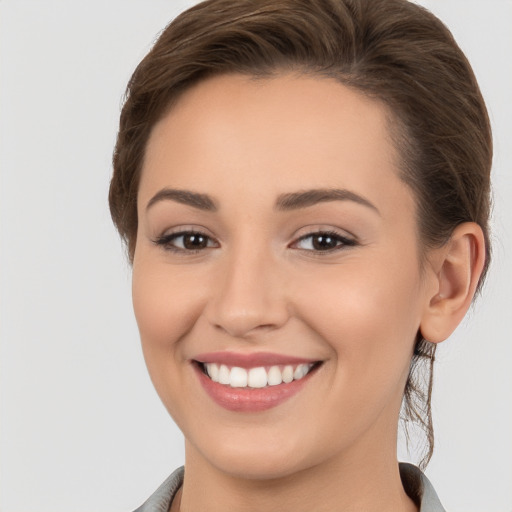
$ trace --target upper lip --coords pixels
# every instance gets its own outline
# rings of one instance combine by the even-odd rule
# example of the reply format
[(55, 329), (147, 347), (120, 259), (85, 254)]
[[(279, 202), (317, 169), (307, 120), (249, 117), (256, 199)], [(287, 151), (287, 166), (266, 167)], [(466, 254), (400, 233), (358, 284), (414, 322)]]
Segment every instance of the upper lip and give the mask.
[(234, 366), (243, 368), (247, 368), (282, 365), (293, 365), (315, 363), (320, 360), (267, 352), (241, 353), (226, 351), (220, 351), (218, 352), (204, 353), (196, 356), (192, 359), (200, 363), (212, 363), (223, 364), (227, 366)]

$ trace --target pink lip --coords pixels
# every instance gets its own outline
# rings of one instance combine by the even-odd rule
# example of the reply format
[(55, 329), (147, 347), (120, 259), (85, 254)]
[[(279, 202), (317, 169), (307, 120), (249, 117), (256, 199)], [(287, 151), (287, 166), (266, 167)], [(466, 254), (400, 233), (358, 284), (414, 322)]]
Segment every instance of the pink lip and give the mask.
[(264, 367), (278, 365), (293, 365), (313, 363), (319, 360), (309, 359), (267, 352), (258, 352), (247, 354), (224, 351), (221, 352), (216, 352), (200, 354), (192, 358), (196, 361), (203, 363), (211, 363), (224, 364), (228, 366), (235, 366), (243, 368)]
[[(294, 396), (309, 382), (311, 376), (316, 372), (317, 368), (313, 368), (306, 376), (301, 379), (279, 385), (262, 388), (235, 388), (212, 381), (203, 371), (199, 364), (193, 363), (193, 367), (204, 390), (215, 403), (228, 410), (238, 412), (260, 412), (277, 406)], [(294, 365), (298, 364), (315, 362), (314, 360), (278, 355), (269, 353), (241, 354), (224, 352), (199, 355), (195, 360), (204, 363), (214, 363), (247, 368), (252, 367), (290, 364)]]

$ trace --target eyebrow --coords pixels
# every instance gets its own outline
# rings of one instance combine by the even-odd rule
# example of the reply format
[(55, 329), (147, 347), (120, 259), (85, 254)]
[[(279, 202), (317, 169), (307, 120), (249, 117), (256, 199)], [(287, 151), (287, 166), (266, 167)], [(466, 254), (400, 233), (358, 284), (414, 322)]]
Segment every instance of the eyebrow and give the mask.
[[(354, 192), (344, 189), (313, 189), (292, 193), (281, 194), (274, 205), (276, 209), (282, 211), (288, 211), (310, 207), (322, 202), (337, 201), (351, 201), (369, 208), (373, 210), (380, 215), (380, 213), (376, 206), (368, 200)], [(164, 188), (158, 192), (151, 198), (146, 207), (147, 210), (156, 203), (165, 200), (170, 200), (205, 211), (216, 212), (218, 208), (215, 202), (209, 195), (186, 190)]]
[(218, 209), (215, 203), (211, 197), (207, 195), (186, 190), (164, 188), (158, 192), (151, 198), (146, 207), (147, 210), (156, 203), (165, 200), (170, 200), (205, 211), (210, 211), (214, 212)]
[(380, 215), (378, 208), (368, 200), (354, 192), (344, 189), (313, 189), (294, 193), (283, 194), (279, 196), (276, 202), (276, 209), (283, 211), (287, 211), (305, 208), (315, 205), (322, 202), (337, 201), (351, 201), (369, 208), (373, 210)]

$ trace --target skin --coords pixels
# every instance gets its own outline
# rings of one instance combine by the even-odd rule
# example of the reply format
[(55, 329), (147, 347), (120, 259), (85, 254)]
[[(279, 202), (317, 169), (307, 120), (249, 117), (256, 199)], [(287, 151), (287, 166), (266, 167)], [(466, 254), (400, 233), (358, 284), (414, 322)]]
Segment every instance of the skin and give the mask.
[[(212, 512), (226, 510), (334, 511), (416, 511), (401, 485), (396, 457), (398, 415), (417, 330), (440, 342), (453, 330), (469, 305), (483, 261), (481, 236), (476, 225), (463, 225), (445, 248), (430, 252), (422, 269), (413, 193), (398, 177), (399, 159), (388, 133), (389, 114), (383, 105), (329, 79), (292, 75), (256, 80), (237, 74), (208, 79), (191, 88), (154, 128), (147, 147), (138, 196), (139, 225), (133, 264), (133, 302), (148, 370), (160, 398), (186, 437), (186, 479), (172, 510)], [(207, 397), (190, 362), (199, 353), (228, 350), (240, 353), (264, 351), (323, 361), (322, 365), (298, 394), (275, 408), (256, 413), (227, 411)], [(287, 211), (275, 207), (280, 196), (312, 189), (345, 189), (369, 202), (372, 207), (351, 199), (323, 201)], [(171, 188), (209, 195), (217, 211), (204, 210), (168, 197), (151, 201), (161, 190)], [(204, 233), (209, 244), (199, 251), (169, 249), (184, 242), (179, 237), (165, 246), (154, 243), (161, 236), (188, 230)], [(353, 241), (328, 251), (315, 250), (313, 234), (328, 231)]]

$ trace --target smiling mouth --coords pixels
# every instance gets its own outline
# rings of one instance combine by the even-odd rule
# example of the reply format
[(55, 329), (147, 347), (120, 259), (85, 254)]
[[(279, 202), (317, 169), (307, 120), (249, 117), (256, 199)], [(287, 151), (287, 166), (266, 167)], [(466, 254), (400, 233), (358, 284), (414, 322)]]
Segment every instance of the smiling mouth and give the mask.
[(286, 384), (301, 380), (320, 366), (322, 361), (306, 363), (250, 367), (252, 368), (245, 368), (210, 362), (204, 362), (195, 361), (201, 371), (205, 375), (212, 381), (230, 388), (255, 389), (269, 388)]

